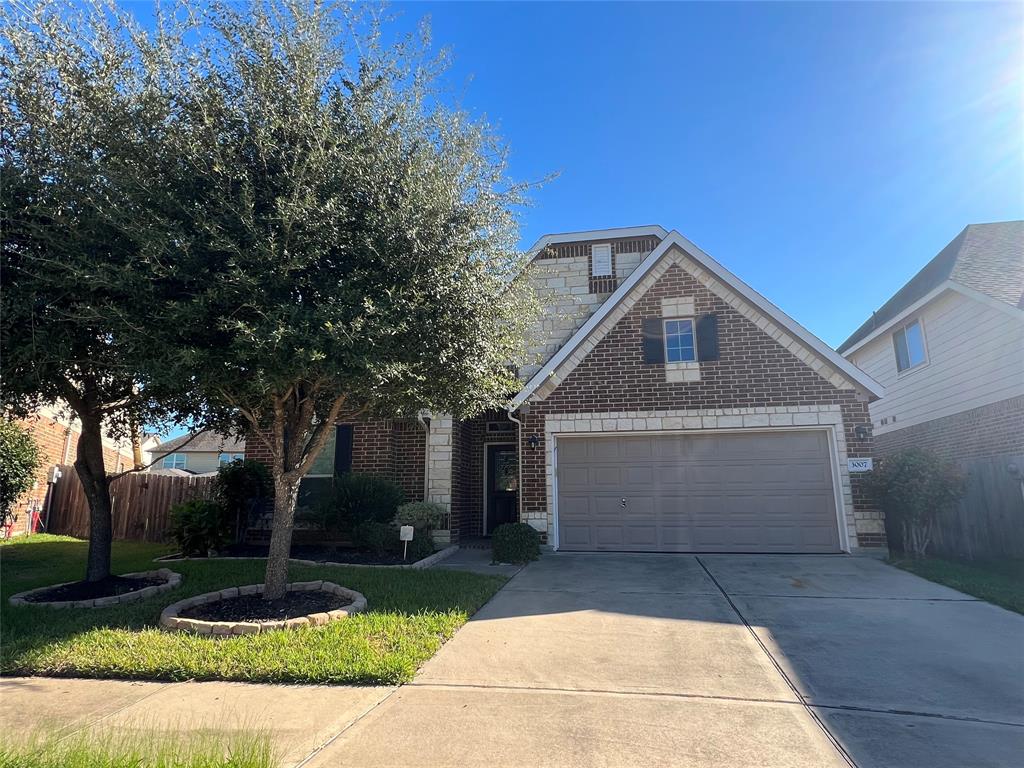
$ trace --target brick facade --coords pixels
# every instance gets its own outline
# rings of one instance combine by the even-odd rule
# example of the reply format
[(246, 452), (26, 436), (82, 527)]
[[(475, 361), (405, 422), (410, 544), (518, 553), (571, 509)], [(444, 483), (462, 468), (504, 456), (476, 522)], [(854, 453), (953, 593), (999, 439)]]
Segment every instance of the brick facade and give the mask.
[[(763, 413), (749, 414), (771, 418), (766, 409), (783, 409), (774, 415), (784, 420), (788, 408), (805, 406), (808, 415), (824, 406), (837, 407), (845, 450), (841, 472), (844, 477), (844, 505), (856, 539), (851, 544), (868, 547), (884, 544), (884, 527), (878, 513), (869, 504), (859, 478), (845, 475), (845, 458), (871, 456), (871, 437), (858, 437), (854, 428), (870, 423), (866, 399), (851, 387), (832, 382), (839, 375), (830, 369), (813, 370), (812, 364), (784, 346), (784, 341), (772, 337), (755, 318), (746, 316), (675, 262), (667, 268), (606, 334), (542, 400), (530, 402), (523, 419), (521, 518), (547, 520), (549, 533), (553, 526), (547, 460), (551, 440), (545, 421), (563, 414), (656, 414), (664, 412), (722, 412), (723, 422), (715, 426), (743, 426), (742, 417), (730, 410), (757, 408)], [(664, 364), (648, 365), (643, 360), (641, 319), (660, 316), (662, 299), (692, 297), (696, 314), (717, 313), (719, 320), (720, 359), (700, 364), (700, 381), (668, 382)], [(543, 447), (531, 449), (527, 442), (535, 434)]]
[(1024, 454), (1024, 397), (1014, 397), (970, 410), (884, 433), (875, 437), (876, 451), (880, 457), (911, 447), (917, 447), (929, 450), (948, 460), (972, 459), (1005, 454)]
[[(365, 419), (357, 421), (341, 419), (338, 424), (351, 424), (353, 428), (351, 471), (385, 477), (394, 481), (402, 488), (409, 501), (420, 501), (424, 499), (424, 472), (426, 456), (426, 433), (416, 420)], [(256, 435), (248, 435), (246, 443), (246, 457), (270, 465), (272, 457), (267, 446)]]

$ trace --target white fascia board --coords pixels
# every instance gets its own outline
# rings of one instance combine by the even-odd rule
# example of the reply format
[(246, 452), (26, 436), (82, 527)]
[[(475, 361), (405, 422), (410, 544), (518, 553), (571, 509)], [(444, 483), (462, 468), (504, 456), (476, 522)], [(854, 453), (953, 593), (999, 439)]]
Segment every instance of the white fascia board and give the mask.
[(838, 353), (678, 232), (674, 230), (667, 234), (657, 248), (644, 259), (605, 302), (549, 360), (527, 383), (511, 402), (509, 412), (514, 411), (548, 379), (579, 345), (632, 290), (673, 245), (679, 248), (766, 315), (770, 317), (848, 377), (877, 398), (884, 396), (884, 388), (877, 382)]
[(561, 233), (544, 235), (531, 246), (527, 253), (531, 258), (549, 245), (571, 242), (650, 236), (654, 236), (664, 239), (668, 233), (663, 227), (656, 225), (626, 227)]
[(889, 331), (948, 290), (955, 287), (951, 281), (946, 280), (924, 296), (910, 305), (892, 318), (876, 328), (869, 334), (860, 340), (841, 354), (848, 357), (883, 334)]

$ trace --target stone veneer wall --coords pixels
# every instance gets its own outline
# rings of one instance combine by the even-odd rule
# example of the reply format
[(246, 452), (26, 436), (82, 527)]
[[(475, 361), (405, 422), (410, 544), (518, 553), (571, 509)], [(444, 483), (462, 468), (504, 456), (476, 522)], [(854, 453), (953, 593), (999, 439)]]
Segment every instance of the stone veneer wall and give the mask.
[[(700, 417), (700, 430), (749, 425), (782, 425), (791, 415), (795, 423), (814, 423), (825, 413), (835, 431), (841, 458), (840, 483), (851, 545), (866, 547), (884, 546), (884, 523), (866, 496), (863, 478), (846, 473), (845, 458), (872, 456), (871, 437), (857, 437), (855, 426), (870, 423), (866, 399), (838, 371), (834, 370), (680, 253), (675, 259), (668, 258), (640, 283), (638, 299), (610, 317), (604, 338), (571, 355), (565, 369), (540, 390), (524, 416), (521, 518), (554, 533), (548, 468), (552, 429), (546, 421), (561, 425), (561, 419), (584, 420), (603, 419), (630, 420), (631, 428), (654, 428), (665, 419), (687, 419), (680, 428), (697, 428), (694, 419)], [(666, 381), (665, 366), (643, 363), (641, 319), (660, 316), (662, 299), (693, 298), (696, 314), (718, 313), (720, 360), (700, 363), (700, 381)], [(525, 442), (534, 434), (544, 440), (543, 447), (531, 450)]]
[(660, 242), (657, 237), (606, 239), (612, 245), (612, 263), (613, 277), (595, 279), (591, 274), (591, 254), (592, 242), (576, 242), (553, 245), (538, 254), (529, 267), (531, 279), (543, 312), (531, 332), (535, 341), (530, 348), (530, 364), (522, 368), (521, 377), (530, 378), (604, 302), (622, 279), (628, 276), (636, 267)]
[(886, 432), (875, 437), (876, 452), (881, 457), (906, 448), (917, 447), (933, 451), (947, 460), (961, 460), (1008, 454), (1024, 454), (1024, 396), (1008, 399), (941, 418)]

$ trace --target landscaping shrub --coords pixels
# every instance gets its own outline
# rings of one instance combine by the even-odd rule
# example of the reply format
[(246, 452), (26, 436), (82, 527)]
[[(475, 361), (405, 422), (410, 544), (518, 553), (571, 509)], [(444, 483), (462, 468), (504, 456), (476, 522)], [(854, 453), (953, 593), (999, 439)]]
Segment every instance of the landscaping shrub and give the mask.
[(250, 515), (273, 497), (273, 482), (268, 468), (261, 462), (249, 459), (242, 459), (220, 466), (215, 482), (216, 494), (224, 506), (227, 519), (233, 522), (233, 541), (240, 542), (249, 523)]
[(322, 522), (325, 528), (347, 535), (365, 522), (393, 524), (399, 507), (405, 501), (403, 491), (397, 484), (385, 478), (365, 474), (347, 473), (335, 477), (333, 489), (327, 498), (318, 505), (314, 513)]
[(869, 478), (869, 486), (879, 507), (886, 517), (888, 532), (898, 532), (900, 541), (889, 541), (891, 547), (916, 557), (923, 557), (930, 543), (937, 518), (956, 504), (965, 490), (965, 477), (953, 462), (943, 460), (931, 452), (916, 447), (887, 456)]
[(535, 560), (540, 556), (540, 545), (541, 541), (539, 532), (530, 525), (523, 523), (508, 523), (499, 526), (492, 532), (492, 548), (494, 561), (499, 562), (522, 564)]
[(397, 520), (400, 525), (411, 525), (416, 529), (418, 536), (420, 530), (432, 531), (440, 528), (447, 511), (443, 505), (431, 502), (408, 502), (397, 508)]
[(179, 546), (185, 556), (205, 556), (211, 551), (220, 550), (232, 541), (233, 520), (228, 514), (223, 504), (217, 501), (204, 499), (195, 499), (172, 506), (170, 513), (171, 526), (169, 533)]
[(397, 550), (400, 545), (398, 532), (393, 524), (368, 520), (355, 525), (352, 532), (353, 543), (356, 548), (367, 551), (375, 555), (380, 556)]
[(31, 489), (41, 460), (36, 444), (30, 432), (14, 422), (6, 419), (0, 419), (0, 513), (5, 514), (12, 510), (19, 497)]
[(433, 554), (435, 550), (432, 533), (429, 529), (417, 529), (412, 540), (408, 544), (406, 552), (406, 560), (411, 563), (420, 560)]

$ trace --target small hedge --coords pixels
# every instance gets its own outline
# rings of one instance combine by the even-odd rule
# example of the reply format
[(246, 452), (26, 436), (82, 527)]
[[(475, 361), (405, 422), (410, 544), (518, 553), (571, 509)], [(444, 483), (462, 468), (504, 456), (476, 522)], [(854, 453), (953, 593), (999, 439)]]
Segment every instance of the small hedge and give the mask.
[(170, 511), (170, 536), (176, 541), (183, 555), (191, 557), (208, 555), (212, 551), (216, 551), (231, 543), (233, 536), (233, 520), (223, 504), (213, 500), (195, 499), (173, 506)]
[(406, 552), (406, 558), (407, 562), (412, 563), (416, 562), (433, 554), (435, 550), (432, 534), (429, 530), (426, 531), (416, 530), (413, 539), (408, 542), (408, 546)]
[(400, 545), (398, 531), (392, 524), (368, 520), (357, 525), (353, 529), (352, 538), (354, 546), (358, 549), (366, 551), (378, 556), (382, 556), (390, 552), (395, 552)]
[(494, 561), (507, 563), (524, 564), (539, 558), (541, 540), (539, 532), (530, 525), (523, 523), (509, 523), (498, 526), (492, 533), (492, 548)]
[(447, 510), (443, 505), (431, 502), (408, 502), (398, 507), (397, 514), (397, 520), (400, 525), (412, 525), (418, 532), (422, 530), (432, 531), (440, 528)]

